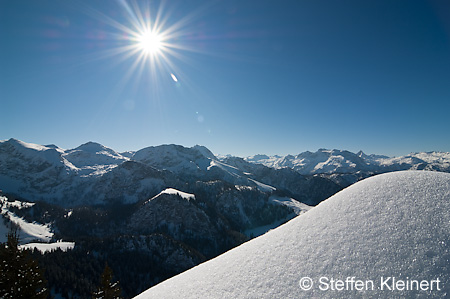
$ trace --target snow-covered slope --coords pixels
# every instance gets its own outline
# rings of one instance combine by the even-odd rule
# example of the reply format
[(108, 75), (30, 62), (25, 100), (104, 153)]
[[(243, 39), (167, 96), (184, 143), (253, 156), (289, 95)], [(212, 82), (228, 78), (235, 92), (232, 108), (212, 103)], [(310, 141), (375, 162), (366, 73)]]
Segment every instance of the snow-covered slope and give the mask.
[(326, 200), (313, 209), (282, 226), (260, 237), (250, 241), (214, 259), (185, 272), (158, 285), (141, 294), (136, 298), (353, 298), (357, 297), (370, 298), (445, 298), (450, 292), (450, 173), (408, 171), (378, 175), (357, 183)]
[(262, 164), (274, 168), (281, 168), (286, 167), (291, 168), (304, 175), (367, 172), (377, 173), (401, 170), (435, 170), (439, 171), (450, 172), (450, 153), (438, 152), (430, 152), (414, 153), (404, 156), (391, 158), (386, 156), (376, 155), (366, 155), (361, 151), (356, 154), (348, 151), (320, 149), (314, 153), (308, 151), (297, 155), (277, 156), (257, 155), (244, 158), (247, 162)]
[(10, 208), (13, 207), (20, 209), (24, 207), (28, 207), (33, 206), (33, 203), (21, 202), (17, 200), (13, 201), (8, 201), (6, 197), (0, 195), (0, 209), (1, 213), (0, 220), (0, 242), (6, 242), (6, 236), (10, 229), (9, 226), (9, 222), (13, 222), (17, 226), (20, 228), (19, 233), (19, 239), (21, 244), (37, 240), (45, 242), (49, 242), (52, 238), (54, 234), (53, 234), (50, 223), (44, 224), (33, 222), (31, 223), (22, 218), (17, 216), (14, 212), (10, 211)]

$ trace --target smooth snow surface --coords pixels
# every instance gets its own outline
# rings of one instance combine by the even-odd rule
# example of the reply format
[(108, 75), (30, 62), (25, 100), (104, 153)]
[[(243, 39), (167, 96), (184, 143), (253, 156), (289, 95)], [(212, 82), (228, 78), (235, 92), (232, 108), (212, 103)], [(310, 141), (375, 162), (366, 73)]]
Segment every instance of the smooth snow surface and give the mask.
[[(357, 183), (338, 193), (304, 214), (279, 227), (224, 254), (170, 279), (142, 293), (138, 298), (359, 298), (442, 298), (450, 296), (450, 174), (445, 173), (418, 171), (406, 171), (379, 175)], [(401, 290), (402, 282), (396, 284), (396, 290), (391, 290), (393, 278), (403, 281), (403, 289), (411, 281), (428, 282), (428, 290)], [(364, 283), (364, 291), (351, 290), (350, 285), (345, 283), (351, 276)], [(304, 277), (311, 277), (313, 284), (309, 291), (301, 290), (299, 282)], [(331, 285), (331, 279), (344, 281), (344, 288), (340, 284)]]

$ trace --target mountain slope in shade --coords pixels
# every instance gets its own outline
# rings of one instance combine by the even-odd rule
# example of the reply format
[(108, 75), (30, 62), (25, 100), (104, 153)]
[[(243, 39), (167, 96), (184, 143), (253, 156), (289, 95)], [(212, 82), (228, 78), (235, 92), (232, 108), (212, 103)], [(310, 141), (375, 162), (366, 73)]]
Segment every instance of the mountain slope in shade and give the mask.
[[(136, 298), (345, 298), (364, 297), (383, 298), (394, 297), (398, 298), (413, 297), (442, 298), (450, 294), (450, 209), (450, 173), (409, 171), (378, 175), (356, 183), (326, 200), (305, 214), (262, 236), (246, 243), (218, 257), (170, 279), (142, 293)], [(330, 279), (345, 281), (349, 277), (364, 281), (363, 291), (351, 290), (349, 286), (342, 290), (331, 290)], [(414, 290), (391, 290), (393, 278), (413, 285)], [(299, 282), (304, 277), (311, 277), (313, 284), (309, 291), (301, 290)], [(418, 290), (413, 280), (428, 282), (428, 290)]]
[(207, 214), (195, 204), (195, 196), (172, 188), (163, 191), (159, 194), (145, 202), (139, 208), (130, 218), (130, 231), (138, 231), (141, 233), (150, 234), (157, 230), (164, 231), (175, 239), (188, 242), (189, 238), (195, 235), (197, 242), (201, 239), (205, 243), (212, 243), (207, 247), (214, 247), (214, 242), (215, 238), (219, 233)]

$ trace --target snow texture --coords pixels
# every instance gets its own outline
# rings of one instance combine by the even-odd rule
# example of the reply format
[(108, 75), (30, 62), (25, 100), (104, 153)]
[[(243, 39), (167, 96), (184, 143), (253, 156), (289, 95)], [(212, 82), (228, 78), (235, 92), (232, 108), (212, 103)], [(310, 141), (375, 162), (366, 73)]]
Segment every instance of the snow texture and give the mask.
[[(309, 211), (285, 224), (222, 255), (161, 283), (136, 297), (138, 298), (359, 298), (444, 298), (450, 295), (450, 174), (424, 171), (406, 171), (379, 175), (359, 182), (336, 194)], [(345, 281), (349, 276), (364, 282), (367, 287), (360, 291), (347, 287), (342, 290), (331, 290), (328, 282), (328, 289), (320, 282), (321, 277)], [(390, 289), (381, 282), (389, 277), (387, 285), (391, 286), (392, 278), (406, 282), (414, 280), (431, 282), (434, 290), (408, 290)], [(309, 291), (301, 290), (299, 281), (304, 277), (311, 277), (313, 284)]]

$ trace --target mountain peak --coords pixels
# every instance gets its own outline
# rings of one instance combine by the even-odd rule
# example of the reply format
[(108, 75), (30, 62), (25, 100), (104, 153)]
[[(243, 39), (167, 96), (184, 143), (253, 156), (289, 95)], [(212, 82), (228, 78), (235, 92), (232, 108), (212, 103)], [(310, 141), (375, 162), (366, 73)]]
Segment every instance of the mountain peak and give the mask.
[(4, 140), (4, 142), (13, 143), (18, 143), (23, 142), (19, 140), (14, 138), (11, 138), (7, 140)]
[(361, 150), (357, 152), (356, 155), (361, 158), (364, 158), (368, 156)]
[(199, 152), (204, 156), (213, 160), (216, 160), (216, 156), (206, 147), (201, 145), (195, 145), (193, 148), (193, 149), (198, 151)]
[(83, 144), (74, 149), (77, 150), (81, 150), (87, 152), (94, 153), (102, 151), (111, 151), (115, 152), (115, 151), (102, 145), (102, 144), (95, 142), (90, 141), (88, 142)]
[(11, 138), (5, 142), (8, 144), (12, 144), (10, 145), (18, 146), (26, 148), (40, 149), (44, 148), (44, 146), (31, 143), (29, 143), (13, 138)]

